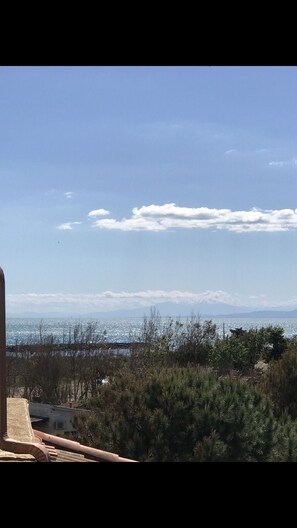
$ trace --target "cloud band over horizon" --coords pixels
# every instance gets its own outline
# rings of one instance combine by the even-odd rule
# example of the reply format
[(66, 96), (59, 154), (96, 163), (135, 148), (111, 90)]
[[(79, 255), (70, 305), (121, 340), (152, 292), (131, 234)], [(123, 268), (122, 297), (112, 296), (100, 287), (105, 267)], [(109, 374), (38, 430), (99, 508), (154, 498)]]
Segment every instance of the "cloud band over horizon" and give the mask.
[(40, 314), (41, 318), (43, 313), (50, 312), (54, 312), (58, 315), (64, 312), (76, 314), (82, 314), (96, 312), (111, 312), (115, 310), (144, 309), (151, 307), (160, 303), (164, 303), (168, 302), (173, 303), (188, 304), (190, 311), (194, 305), (199, 306), (199, 303), (209, 303), (262, 308), (268, 307), (273, 308), (283, 307), (292, 308), (297, 307), (297, 298), (293, 297), (282, 302), (275, 303), (264, 294), (250, 295), (244, 299), (239, 297), (239, 295), (220, 290), (213, 291), (207, 290), (199, 293), (195, 292), (175, 290), (146, 290), (144, 291), (133, 292), (121, 291), (119, 292), (107, 291), (91, 294), (53, 293), (29, 293), (7, 294), (6, 299), (8, 312), (15, 315), (25, 312), (34, 312)]
[(195, 293), (186, 291), (172, 290), (168, 291), (162, 290), (145, 290), (147, 291), (129, 292), (124, 291), (118, 292), (107, 291), (93, 294), (47, 293), (31, 293), (7, 294), (7, 304), (9, 312), (16, 312), (32, 310), (62, 311), (62, 310), (78, 312), (99, 311), (109, 311), (121, 309), (146, 308), (162, 302), (171, 302), (188, 304), (192, 304), (202, 302), (219, 302), (227, 304), (238, 304), (238, 300), (236, 296), (220, 290), (216, 291), (206, 291), (199, 293)]

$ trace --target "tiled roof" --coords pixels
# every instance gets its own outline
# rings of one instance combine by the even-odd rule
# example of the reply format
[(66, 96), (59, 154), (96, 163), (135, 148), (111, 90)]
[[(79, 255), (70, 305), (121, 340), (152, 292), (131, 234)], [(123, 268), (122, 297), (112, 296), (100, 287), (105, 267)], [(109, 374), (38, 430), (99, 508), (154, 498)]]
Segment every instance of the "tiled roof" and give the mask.
[(23, 398), (7, 398), (7, 427), (8, 431), (7, 438), (3, 440), (0, 446), (0, 462), (35, 462), (39, 461), (62, 462), (135, 462), (137, 461), (124, 458), (116, 454), (87, 446), (83, 445), (78, 442), (39, 431), (33, 429), (30, 418), (28, 401)]
[[(53, 461), (64, 461), (72, 459), (72, 461), (86, 461), (109, 462), (137, 462), (134, 460), (123, 458), (116, 454), (87, 446), (83, 445), (78, 442), (39, 431), (33, 430), (36, 440), (45, 444), (47, 448), (54, 447), (56, 452), (60, 453), (60, 460), (55, 459), (55, 455), (53, 455)], [(64, 451), (64, 456), (62, 455), (62, 451)], [(84, 460), (81, 459), (82, 456)]]
[(58, 449), (56, 449), (57, 456), (54, 462), (97, 462), (99, 461), (89, 459), (84, 456), (84, 455)]

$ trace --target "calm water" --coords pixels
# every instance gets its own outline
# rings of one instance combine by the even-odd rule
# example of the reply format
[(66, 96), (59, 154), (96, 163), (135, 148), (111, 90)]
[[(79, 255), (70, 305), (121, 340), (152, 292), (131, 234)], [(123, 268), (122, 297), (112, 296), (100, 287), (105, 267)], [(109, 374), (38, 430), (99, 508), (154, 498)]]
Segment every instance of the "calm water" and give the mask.
[[(33, 340), (37, 340), (41, 329), (43, 334), (54, 335), (57, 342), (68, 342), (69, 331), (74, 328), (75, 324), (80, 322), (84, 329), (91, 320), (81, 319), (82, 320), (61, 318), (42, 319), (34, 318), (16, 318), (8, 317), (6, 323), (6, 340), (8, 345), (13, 345), (20, 342), (25, 343)], [(221, 317), (211, 319), (217, 326), (217, 330), (221, 336), (225, 330), (225, 335), (230, 335), (230, 329), (241, 327), (247, 330), (252, 328), (254, 329), (269, 326), (281, 326), (284, 330), (285, 337), (291, 337), (297, 333), (297, 318), (265, 318), (261, 319), (257, 318), (235, 318)], [(143, 326), (143, 318), (137, 318), (124, 318), (92, 320), (96, 322), (96, 331), (100, 334), (106, 331), (106, 340), (109, 342), (127, 342), (135, 340), (141, 335), (141, 330)], [(164, 325), (169, 318), (162, 318)], [(180, 318), (181, 322), (187, 321), (187, 318)], [(204, 321), (203, 316), (200, 321)]]

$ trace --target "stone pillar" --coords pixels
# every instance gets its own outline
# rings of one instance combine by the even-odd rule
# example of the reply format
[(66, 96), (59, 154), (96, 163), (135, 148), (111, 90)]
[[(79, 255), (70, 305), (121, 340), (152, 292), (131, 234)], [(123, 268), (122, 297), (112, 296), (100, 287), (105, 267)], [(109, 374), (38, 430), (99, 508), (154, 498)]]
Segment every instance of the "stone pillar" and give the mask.
[(6, 436), (7, 432), (7, 405), (6, 382), (6, 332), (5, 309), (5, 280), (3, 271), (0, 266), (0, 437)]

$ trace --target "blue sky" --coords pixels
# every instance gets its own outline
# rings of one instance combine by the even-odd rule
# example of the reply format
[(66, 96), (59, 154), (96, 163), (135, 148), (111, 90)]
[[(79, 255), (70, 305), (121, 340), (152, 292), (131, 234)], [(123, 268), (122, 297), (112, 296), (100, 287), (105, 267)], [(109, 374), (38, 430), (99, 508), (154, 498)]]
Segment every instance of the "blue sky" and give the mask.
[(295, 281), (297, 257), (297, 67), (203, 66), (160, 66), (0, 67), (0, 265), (5, 272), (7, 313), (61, 311), (82, 313), (148, 306), (162, 301), (197, 302), (204, 300), (258, 308), (275, 307), (297, 308), (297, 287)]

